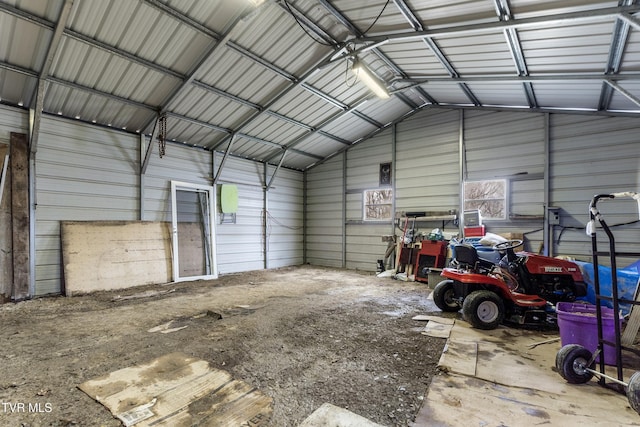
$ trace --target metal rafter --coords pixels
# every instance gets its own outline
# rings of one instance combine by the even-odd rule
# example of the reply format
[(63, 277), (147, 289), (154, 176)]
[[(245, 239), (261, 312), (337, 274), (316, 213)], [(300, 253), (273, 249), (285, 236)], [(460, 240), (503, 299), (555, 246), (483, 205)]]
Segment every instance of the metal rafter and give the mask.
[[(508, 28), (503, 30), (504, 35), (519, 76), (527, 76), (529, 73), (524, 55), (516, 28)], [(495, 0), (495, 7), (500, 21), (509, 21), (514, 19), (509, 4), (509, 0)], [(533, 86), (530, 82), (523, 82), (523, 89), (528, 103), (531, 108), (537, 108), (538, 104)]]
[(43, 65), (38, 77), (38, 84), (36, 90), (36, 98), (33, 117), (33, 122), (31, 128), (29, 145), (31, 153), (36, 153), (39, 139), (41, 121), (46, 90), (47, 79), (49, 75), (54, 58), (58, 50), (63, 33), (73, 5), (73, 0), (66, 0), (62, 6), (59, 17), (52, 36)]
[[(159, 9), (185, 24), (207, 36), (211, 37), (214, 41), (207, 51), (187, 75), (183, 75), (175, 71), (77, 32), (68, 28), (63, 28), (62, 34), (69, 37), (122, 58), (160, 73), (181, 80), (181, 84), (166, 98), (159, 108), (74, 83), (48, 76), (46, 80), (84, 91), (107, 97), (128, 104), (153, 110), (158, 112), (151, 120), (142, 127), (143, 131), (149, 128), (162, 113), (166, 112), (166, 106), (186, 87), (190, 84), (195, 84), (202, 88), (240, 103), (259, 109), (263, 108), (226, 92), (196, 80), (194, 76), (207, 59), (225, 44), (237, 52), (267, 67), (270, 64), (233, 42), (228, 41), (229, 33), (225, 35), (220, 35), (166, 5), (154, 0), (144, 0), (150, 5)], [(6, 4), (0, 2), (0, 10), (14, 16), (55, 32), (56, 24)], [(3, 68), (12, 69), (21, 73), (38, 76), (23, 68), (4, 63)], [(273, 70), (284, 77), (295, 80), (295, 77), (289, 75), (275, 66)], [(281, 115), (272, 115), (278, 118), (285, 117)], [(312, 93), (320, 94), (320, 91), (316, 90)]]
[[(338, 10), (327, 0), (318, 0), (319, 3), (339, 22), (346, 27), (349, 32), (357, 37), (364, 37), (365, 35)], [(390, 68), (396, 76), (406, 77), (406, 74), (389, 58), (376, 47), (368, 48), (366, 49), (371, 51)]]
[(619, 18), (639, 24), (637, 19), (629, 15), (640, 11), (640, 4), (631, 6), (612, 7), (594, 10), (540, 16), (529, 18), (514, 19), (509, 21), (498, 21), (494, 22), (463, 25), (432, 30), (381, 34), (373, 36), (361, 36), (349, 41), (357, 43), (375, 43), (383, 41), (390, 42), (416, 40), (428, 37), (434, 38), (459, 36), (467, 34), (478, 34), (495, 33), (510, 28), (538, 28), (542, 26), (560, 26), (586, 22), (600, 22)]
[[(608, 58), (604, 73), (608, 76), (618, 74), (621, 66), (628, 39), (630, 28), (630, 23), (622, 19), (617, 19), (614, 26)], [(608, 110), (612, 100), (615, 88), (608, 84), (603, 84), (598, 105), (598, 110)], [(619, 0), (619, 6), (630, 6), (638, 2), (634, 0)]]
[[(423, 37), (423, 41), (452, 78), (457, 78), (461, 76), (459, 74), (442, 51), (433, 37)], [(415, 31), (424, 31), (424, 27), (418, 18), (404, 0), (393, 0), (396, 6)], [(476, 105), (481, 105), (480, 102), (468, 86), (460, 83), (460, 88), (471, 101)]]
[[(215, 45), (200, 63), (204, 63), (206, 59), (210, 57), (217, 48), (221, 46), (225, 46), (231, 49), (268, 69), (291, 83), (295, 86), (299, 83), (302, 88), (331, 104), (345, 111), (349, 109), (345, 105), (338, 100), (302, 81), (285, 70), (280, 68), (261, 57), (230, 40), (230, 35), (237, 25), (243, 20), (244, 16), (242, 16), (232, 25), (228, 29), (226, 35), (222, 36), (218, 35), (210, 30), (203, 29), (202, 25), (192, 25), (190, 18), (181, 19), (182, 14), (172, 9), (171, 15), (177, 18), (194, 29), (212, 37), (217, 42)], [(262, 107), (250, 118), (249, 122), (245, 122), (238, 128), (241, 129), (248, 125), (251, 121), (259, 115), (268, 112), (269, 106), (274, 104), (269, 102), (268, 106)], [(325, 33), (321, 33), (319, 27), (310, 24), (308, 28), (322, 38), (329, 36)], [(164, 110), (181, 90), (189, 82), (185, 82), (175, 93), (175, 96), (171, 96), (169, 100), (164, 102), (162, 109)], [(296, 18), (304, 17), (302, 13), (296, 10)], [(310, 21), (305, 17), (302, 23), (306, 25)], [(211, 87), (201, 82), (200, 88)], [(189, 74), (194, 75), (199, 66)], [(170, 9), (167, 5), (162, 5), (163, 9)], [(274, 115), (282, 119), (283, 115)], [(221, 145), (217, 144), (214, 149)]]

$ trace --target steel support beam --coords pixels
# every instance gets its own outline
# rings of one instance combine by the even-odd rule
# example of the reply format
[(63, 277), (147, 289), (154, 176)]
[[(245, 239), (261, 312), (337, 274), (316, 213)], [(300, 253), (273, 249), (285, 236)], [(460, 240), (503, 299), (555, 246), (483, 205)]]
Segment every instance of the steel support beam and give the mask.
[(640, 11), (640, 5), (613, 7), (584, 11), (564, 13), (555, 15), (547, 15), (529, 18), (523, 18), (506, 21), (501, 21), (447, 27), (434, 30), (427, 30), (412, 32), (389, 33), (373, 36), (366, 36), (358, 37), (349, 41), (355, 43), (369, 43), (417, 40), (427, 37), (437, 38), (444, 37), (450, 37), (473, 34), (482, 34), (495, 33), (510, 28), (538, 28), (544, 26), (565, 26), (577, 23), (592, 22), (600, 22), (619, 18), (634, 22), (634, 25), (640, 25), (640, 22), (630, 15)]
[(32, 155), (37, 152), (42, 114), (44, 106), (44, 102), (47, 86), (47, 79), (51, 70), (51, 66), (58, 50), (63, 33), (73, 5), (73, 0), (66, 0), (63, 5), (49, 45), (43, 66), (38, 77), (38, 83), (36, 91), (36, 99), (35, 103), (32, 123), (30, 123), (30, 139), (29, 144)]
[[(431, 37), (424, 37), (422, 40), (440, 63), (450, 76), (452, 78), (458, 78), (460, 75), (442, 51), (435, 40)], [(394, 2), (402, 14), (412, 27), (414, 30), (419, 32), (424, 31), (424, 27), (418, 18), (409, 7), (404, 0), (394, 0)], [(466, 84), (463, 83), (458, 85), (470, 101), (475, 105), (481, 105), (481, 103)]]
[[(610, 76), (615, 75), (619, 73), (627, 43), (630, 30), (630, 24), (621, 18), (615, 21), (608, 59), (605, 68), (605, 75)], [(598, 110), (608, 110), (612, 100), (614, 92), (614, 88), (608, 84), (603, 84), (598, 105)], [(620, 0), (620, 6), (629, 6), (634, 4), (637, 0)]]

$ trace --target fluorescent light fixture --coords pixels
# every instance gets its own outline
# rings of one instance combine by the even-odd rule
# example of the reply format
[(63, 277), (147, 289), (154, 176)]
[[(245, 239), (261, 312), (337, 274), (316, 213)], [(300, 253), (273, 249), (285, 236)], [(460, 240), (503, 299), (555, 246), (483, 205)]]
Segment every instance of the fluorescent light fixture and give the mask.
[(251, 4), (252, 4), (257, 7), (258, 6), (259, 6), (266, 0), (249, 0)]
[(373, 92), (379, 97), (385, 99), (389, 98), (389, 94), (384, 83), (376, 76), (356, 57), (354, 60), (352, 68), (353, 73)]

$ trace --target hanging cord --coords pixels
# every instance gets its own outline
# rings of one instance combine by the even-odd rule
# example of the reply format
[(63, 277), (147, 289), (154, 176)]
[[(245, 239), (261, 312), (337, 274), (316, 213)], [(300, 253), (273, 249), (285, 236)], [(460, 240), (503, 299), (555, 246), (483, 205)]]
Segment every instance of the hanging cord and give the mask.
[[(352, 75), (353, 74), (349, 72), (353, 66), (350, 62), (349, 60), (346, 61), (345, 78), (345, 83), (348, 88), (350, 88), (354, 86), (357, 82), (360, 76), (356, 75)], [(351, 74), (351, 78), (350, 77)]]
[(166, 153), (166, 125), (167, 119), (166, 115), (160, 116), (159, 123), (160, 128), (159, 130), (158, 137), (159, 153), (159, 157), (162, 158)]
[(363, 35), (366, 35), (378, 21), (388, 5), (390, 1), (391, 0), (387, 0), (387, 1), (382, 9), (376, 18), (372, 23), (363, 33)]
[[(282, 0), (291, 15), (303, 31), (312, 39), (316, 42), (320, 44), (325, 46), (336, 47), (338, 44), (327, 43), (323, 41), (319, 40), (311, 34), (299, 20), (291, 8), (289, 2), (286, 0)], [(364, 36), (378, 21), (384, 12), (390, 1), (391, 0), (387, 0), (384, 6), (378, 15), (375, 19), (370, 25), (363, 33)]]
[(319, 40), (308, 31), (305, 27), (299, 20), (291, 8), (288, 1), (287, 0), (283, 0), (283, 2), (288, 10), (291, 16), (293, 17), (295, 21), (306, 34), (315, 42), (325, 46), (334, 47), (334, 48), (338, 45), (330, 43), (329, 43)]

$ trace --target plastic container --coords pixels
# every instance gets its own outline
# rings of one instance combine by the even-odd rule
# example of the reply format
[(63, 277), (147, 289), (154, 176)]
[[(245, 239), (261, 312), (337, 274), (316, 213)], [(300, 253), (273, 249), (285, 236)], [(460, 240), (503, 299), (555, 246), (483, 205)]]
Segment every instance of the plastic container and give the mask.
[[(581, 345), (593, 353), (598, 348), (598, 331), (596, 311), (596, 306), (591, 304), (559, 302), (556, 307), (557, 316), (561, 342), (562, 347), (569, 344), (577, 344)], [(606, 307), (601, 307), (602, 316), (603, 340), (615, 342), (615, 332), (614, 313), (613, 309)], [(603, 349), (605, 364), (610, 365), (616, 365), (616, 356), (615, 347), (604, 343)], [(595, 361), (600, 361), (599, 356)], [(622, 324), (622, 318), (619, 323)]]

